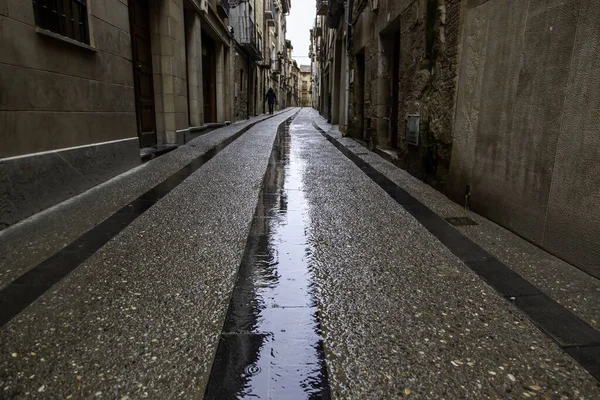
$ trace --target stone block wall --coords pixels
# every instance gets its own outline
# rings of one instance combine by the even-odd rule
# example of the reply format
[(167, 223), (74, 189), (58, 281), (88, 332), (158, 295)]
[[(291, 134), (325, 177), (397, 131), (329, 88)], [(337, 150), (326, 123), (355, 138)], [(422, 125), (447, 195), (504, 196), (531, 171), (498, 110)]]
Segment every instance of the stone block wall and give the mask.
[(189, 124), (187, 95), (188, 91), (186, 57), (185, 24), (183, 0), (157, 0), (150, 3), (151, 35), (151, 45), (153, 61), (154, 86), (157, 130), (159, 143), (177, 143), (176, 131), (187, 128)]
[(37, 28), (32, 0), (0, 0), (0, 229), (5, 228), (35, 213), (75, 195), (139, 164), (140, 158), (136, 121), (128, 6), (126, 0), (98, 0), (88, 2), (89, 46)]
[(234, 66), (233, 70), (234, 92), (234, 120), (238, 121), (248, 119), (248, 61), (246, 56), (238, 49), (234, 47), (234, 61), (233, 59)]
[(594, 275), (600, 278), (600, 176), (597, 172), (600, 165), (600, 46), (600, 3), (593, 0), (490, 0), (471, 2), (466, 11), (462, 45), (461, 67), (454, 128), (454, 140), (448, 192), (457, 201), (462, 200), (467, 184), (471, 185), (471, 203), (473, 209)]
[[(399, 165), (419, 177), (439, 188), (443, 188), (448, 172), (450, 162), (457, 68), (459, 58), (458, 47), (461, 17), (461, 0), (397, 0), (380, 1), (377, 11), (372, 11), (370, 2), (364, 2), (364, 8), (355, 9), (357, 21), (353, 34), (355, 53), (362, 52), (365, 65), (364, 116), (372, 120), (374, 144), (379, 147), (397, 148)], [(390, 115), (392, 107), (391, 85), (394, 61), (394, 43), (399, 40), (398, 141), (392, 141), (390, 137)], [(409, 114), (421, 115), (420, 143), (418, 147), (407, 145), (405, 139), (406, 119)], [(358, 110), (358, 91), (353, 84), (351, 96), (351, 110)], [(364, 127), (357, 119), (357, 111), (349, 118), (355, 127)], [(350, 132), (350, 134), (362, 137), (365, 132)], [(358, 69), (355, 58), (353, 64), (355, 73)]]
[(32, 0), (0, 0), (0, 106), (0, 158), (116, 140), (137, 137), (127, 1), (117, 0), (101, 0), (90, 2), (89, 18), (91, 47), (87, 48), (36, 32)]

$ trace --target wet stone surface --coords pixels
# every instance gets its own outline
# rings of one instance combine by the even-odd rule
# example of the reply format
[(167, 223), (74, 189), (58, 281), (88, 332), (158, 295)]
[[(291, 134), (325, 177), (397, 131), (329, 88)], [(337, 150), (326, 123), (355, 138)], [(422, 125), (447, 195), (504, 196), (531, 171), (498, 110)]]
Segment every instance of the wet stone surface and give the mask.
[[(570, 355), (593, 362), (598, 358), (598, 346), (586, 347), (564, 336), (565, 343), (573, 345), (564, 351), (512, 303), (501, 297), (475, 270), (484, 270), (493, 277), (499, 270), (487, 260), (448, 250), (456, 237), (437, 238), (422, 223), (435, 217), (462, 216), (437, 197), (433, 206), (425, 200), (436, 197), (414, 182), (391, 179), (431, 208), (410, 213), (365, 173), (313, 128), (310, 111), (302, 110), (286, 132), (276, 135), (278, 127), (293, 111), (264, 122), (247, 132), (169, 192), (0, 330), (0, 398), (96, 398), (105, 399), (170, 398), (373, 399), (600, 399), (598, 383)], [(169, 176), (161, 167), (182, 167), (198, 156), (190, 144), (149, 163), (154, 181)], [(532, 310), (546, 309), (543, 296), (521, 286)], [(110, 201), (100, 189), (97, 198), (76, 205), (72, 221), (99, 198)], [(137, 189), (136, 197), (148, 190), (141, 177), (124, 179)], [(124, 183), (107, 185), (112, 200), (128, 189)], [(488, 231), (486, 221), (471, 213), (467, 215), (481, 225), (459, 229)], [(132, 214), (145, 209), (146, 203), (134, 204)], [(34, 284), (41, 274), (22, 284)], [(503, 248), (515, 249), (506, 240)], [(418, 198), (419, 189), (428, 194)]]
[(309, 219), (303, 181), (304, 164), (298, 155), (300, 145), (287, 126), (278, 133), (269, 163), (249, 237), (212, 370), (205, 397), (212, 400), (253, 398), (264, 399), (326, 399), (330, 398), (321, 336), (313, 288), (313, 275), (311, 269), (311, 245), (308, 240)]
[[(221, 128), (197, 138), (173, 151), (114, 178), (100, 185), (6, 229), (0, 231), (0, 288), (7, 286), (15, 279), (56, 253), (113, 214), (123, 208), (176, 172), (224, 141), (229, 139), (240, 131), (254, 124), (265, 120), (268, 116), (264, 115)], [(133, 205), (133, 211), (137, 211), (142, 203)], [(285, 114), (289, 115), (294, 111), (286, 110)]]
[(311, 110), (311, 116), (318, 125), (379, 171), (428, 207), (441, 217), (469, 217), (479, 224), (457, 227), (461, 232), (524, 278), (596, 329), (600, 329), (600, 281), (562, 260), (555, 257), (504, 228), (485, 218), (470, 211), (465, 211), (463, 206), (455, 203), (441, 193), (404, 170), (388, 162), (373, 152), (365, 152), (365, 147), (348, 137), (343, 137), (338, 133), (330, 131), (331, 127), (317, 112)]
[[(299, 134), (310, 144), (301, 155), (307, 166), (305, 177), (311, 221), (311, 237), (316, 278), (315, 292), (319, 305), (332, 397), (342, 399), (455, 399), (459, 398), (480, 399), (518, 398), (591, 399), (600, 397), (600, 391), (594, 378), (545, 335), (523, 314), (491, 288), (393, 198), (311, 126), (310, 114), (303, 112), (295, 121), (301, 128)], [(443, 217), (460, 215), (453, 212)]]
[(74, 398), (139, 399), (201, 398), (204, 392), (255, 209), (278, 125), (294, 114), (291, 110), (253, 128), (231, 144), (164, 197), (0, 330), (0, 398)]

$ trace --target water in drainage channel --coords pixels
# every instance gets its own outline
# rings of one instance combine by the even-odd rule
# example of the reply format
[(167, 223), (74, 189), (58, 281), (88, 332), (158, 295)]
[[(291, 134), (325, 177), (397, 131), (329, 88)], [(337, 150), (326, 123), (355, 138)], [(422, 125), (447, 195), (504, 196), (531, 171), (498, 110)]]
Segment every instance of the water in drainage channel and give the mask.
[(307, 233), (310, 224), (307, 201), (303, 191), (303, 163), (298, 154), (299, 142), (290, 135), (289, 121), (277, 134), (244, 254), (206, 391), (204, 399), (242, 399), (246, 398), (267, 399), (329, 399), (330, 395), (324, 358), (323, 347), (316, 307), (312, 291), (311, 254)]

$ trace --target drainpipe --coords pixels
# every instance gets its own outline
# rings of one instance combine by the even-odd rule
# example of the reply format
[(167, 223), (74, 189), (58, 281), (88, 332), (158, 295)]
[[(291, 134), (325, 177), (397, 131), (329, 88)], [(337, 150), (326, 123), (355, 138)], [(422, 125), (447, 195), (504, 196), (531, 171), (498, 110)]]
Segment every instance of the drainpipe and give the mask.
[[(264, 56), (264, 49), (266, 46), (268, 35), (268, 31), (269, 31), (267, 23), (265, 19), (266, 8), (267, 0), (263, 0), (263, 39), (262, 44), (264, 48), (260, 49), (262, 55)], [(263, 68), (259, 67), (261, 83), (262, 83), (261, 88), (261, 101), (263, 104), (262, 109), (262, 113), (265, 114), (266, 112), (265, 98), (264, 100), (266, 84), (265, 86), (265, 74)], [(272, 9), (271, 12), (274, 13), (274, 9)]]
[(348, 4), (346, 21), (347, 23), (346, 46), (345, 59), (345, 66), (344, 70), (345, 76), (345, 81), (344, 118), (343, 122), (344, 126), (344, 136), (348, 135), (349, 106), (350, 86), (350, 53), (352, 46), (352, 24), (348, 23), (348, 19), (352, 20), (353, 12), (353, 0), (349, 0)]
[(250, 93), (251, 83), (251, 78), (250, 80), (251, 75), (251, 71), (250, 66), (251, 68), (251, 62), (249, 58), (247, 56), (246, 69), (247, 76), (246, 79), (247, 88), (246, 90), (247, 118), (250, 118), (250, 97), (251, 91)]

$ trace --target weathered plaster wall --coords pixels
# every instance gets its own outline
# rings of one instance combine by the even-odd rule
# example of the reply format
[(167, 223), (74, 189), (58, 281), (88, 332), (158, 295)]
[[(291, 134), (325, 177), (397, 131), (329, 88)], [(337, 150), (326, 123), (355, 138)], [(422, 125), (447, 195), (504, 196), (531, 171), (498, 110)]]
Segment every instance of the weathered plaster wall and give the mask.
[(466, 184), (472, 185), (472, 208), (595, 275), (600, 276), (600, 177), (595, 171), (600, 163), (600, 113), (600, 74), (600, 3), (592, 0), (491, 0), (467, 10), (464, 30), (460, 81), (454, 130), (454, 143), (448, 192), (456, 199), (463, 197)]

